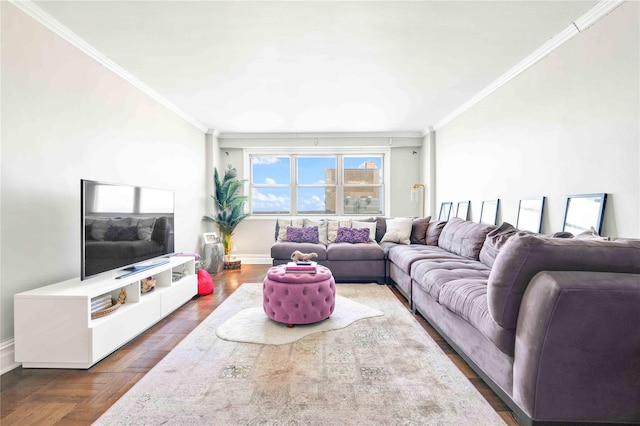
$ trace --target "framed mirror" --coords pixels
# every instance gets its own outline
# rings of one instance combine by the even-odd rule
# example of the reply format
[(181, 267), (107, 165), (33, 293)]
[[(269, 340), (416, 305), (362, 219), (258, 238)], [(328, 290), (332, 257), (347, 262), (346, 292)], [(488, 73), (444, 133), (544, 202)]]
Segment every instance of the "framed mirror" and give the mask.
[(452, 202), (444, 202), (442, 203), (441, 204), (440, 211), (438, 217), (438, 221), (448, 221), (450, 217), (452, 206)]
[(469, 213), (469, 209), (470, 201), (458, 201), (457, 204), (455, 217), (462, 218), (460, 219), (466, 220), (465, 221), (470, 219), (468, 217)]
[(520, 199), (519, 203), (517, 220), (516, 224), (516, 228), (527, 231), (539, 233), (541, 232), (542, 224), (542, 220), (545, 202), (546, 197), (533, 197)]
[(562, 231), (571, 233), (576, 235), (589, 230), (593, 227), (598, 234), (601, 234), (603, 218), (607, 194), (605, 193), (596, 193), (592, 194), (588, 194), (570, 195), (566, 197), (565, 209), (562, 227)]
[(480, 223), (490, 224), (492, 225), (496, 225), (499, 200), (498, 199), (494, 200), (483, 201), (481, 210), (480, 219)]

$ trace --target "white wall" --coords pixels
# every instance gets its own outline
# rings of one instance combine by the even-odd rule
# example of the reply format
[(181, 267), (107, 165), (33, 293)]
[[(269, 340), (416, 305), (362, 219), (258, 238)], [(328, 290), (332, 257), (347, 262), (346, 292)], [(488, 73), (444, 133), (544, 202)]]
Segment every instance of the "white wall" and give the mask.
[[(378, 147), (390, 150), (391, 175), (389, 193), (391, 197), (388, 212), (389, 216), (420, 216), (420, 203), (410, 201), (411, 187), (414, 183), (422, 183), (421, 163), (423, 138), (393, 138), (390, 145), (388, 138), (319, 138), (318, 147), (353, 147), (356, 153), (358, 148)], [(261, 263), (270, 263), (270, 248), (274, 240), (275, 217), (264, 218), (252, 216), (236, 227), (233, 239), (237, 249), (236, 255), (248, 262)], [(249, 178), (248, 171), (244, 171), (244, 148), (273, 147), (275, 152), (282, 152), (283, 147), (314, 147), (314, 139), (284, 138), (254, 139), (242, 139), (220, 138), (220, 159), (218, 167), (226, 168), (229, 163), (238, 170), (239, 176)], [(212, 203), (207, 208), (212, 209)]]
[(541, 61), (455, 120), (437, 131), (436, 156), (437, 202), (472, 199), (472, 219), (478, 221), (482, 200), (499, 198), (501, 204), (498, 222), (506, 221), (515, 225), (519, 198), (530, 196), (548, 196), (542, 232), (560, 231), (566, 194), (609, 192), (602, 235), (632, 237), (640, 237), (640, 81), (639, 2), (627, 2), (586, 30), (573, 38)]
[(6, 2), (2, 2), (2, 83), (1, 232), (1, 341), (13, 337), (13, 294), (79, 276), (80, 268), (80, 179), (84, 178), (171, 189), (175, 191), (176, 209), (176, 251), (199, 251), (206, 194), (205, 134), (171, 112)]

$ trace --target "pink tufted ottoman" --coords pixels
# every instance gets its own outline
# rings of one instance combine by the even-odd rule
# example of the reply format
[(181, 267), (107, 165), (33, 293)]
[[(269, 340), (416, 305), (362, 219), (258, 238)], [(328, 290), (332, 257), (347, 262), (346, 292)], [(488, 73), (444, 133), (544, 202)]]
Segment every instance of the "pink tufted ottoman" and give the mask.
[(318, 265), (318, 270), (316, 274), (285, 274), (285, 265), (279, 265), (269, 269), (263, 283), (263, 304), (264, 310), (268, 317), (278, 322), (285, 323), (289, 328), (296, 324), (306, 324), (318, 322), (330, 317), (335, 307), (335, 282), (331, 272), (328, 268)]

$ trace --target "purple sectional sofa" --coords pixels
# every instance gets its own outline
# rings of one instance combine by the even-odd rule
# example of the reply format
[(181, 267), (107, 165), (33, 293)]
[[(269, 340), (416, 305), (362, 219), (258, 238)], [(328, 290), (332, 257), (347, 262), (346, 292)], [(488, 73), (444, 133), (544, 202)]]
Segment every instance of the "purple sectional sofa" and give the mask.
[[(640, 423), (640, 240), (605, 240), (598, 237), (555, 238), (516, 230), (506, 223), (498, 227), (453, 218), (448, 222), (430, 222), (419, 239), (412, 236), (412, 244), (385, 242), (377, 244), (382, 254), (382, 266), (371, 269), (368, 252), (375, 243), (342, 245), (341, 253), (350, 252), (348, 260), (341, 256), (340, 264), (330, 262), (331, 244), (326, 244), (320, 262), (332, 268), (338, 265), (341, 277), (348, 281), (350, 276), (383, 280), (395, 286), (407, 299), (413, 308), (429, 321), (510, 407), (518, 416), (519, 424), (586, 423)], [(288, 260), (287, 250), (314, 251), (322, 248), (280, 241), (273, 245), (274, 265)], [(372, 219), (378, 223), (377, 241), (384, 223), (384, 219)]]

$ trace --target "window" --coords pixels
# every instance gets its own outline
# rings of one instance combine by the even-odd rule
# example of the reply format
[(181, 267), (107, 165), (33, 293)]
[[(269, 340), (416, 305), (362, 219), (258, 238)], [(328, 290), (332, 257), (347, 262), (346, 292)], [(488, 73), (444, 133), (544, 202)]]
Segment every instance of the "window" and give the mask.
[(276, 214), (295, 215), (378, 215), (384, 212), (384, 154), (359, 155), (351, 154), (335, 154), (313, 155), (302, 153), (289, 155), (248, 154), (250, 168), (250, 207), (253, 215), (272, 215)]

